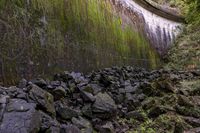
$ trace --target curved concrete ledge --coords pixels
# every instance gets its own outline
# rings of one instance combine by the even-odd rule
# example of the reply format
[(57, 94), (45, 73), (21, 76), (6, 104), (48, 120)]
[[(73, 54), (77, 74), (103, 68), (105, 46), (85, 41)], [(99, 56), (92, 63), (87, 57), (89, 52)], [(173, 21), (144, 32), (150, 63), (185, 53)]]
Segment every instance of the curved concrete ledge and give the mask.
[(171, 12), (165, 10), (164, 11), (160, 5), (160, 7), (153, 5), (147, 1), (145, 0), (132, 0), (135, 2), (139, 5), (147, 10), (148, 10), (153, 13), (161, 17), (165, 18), (169, 20), (175, 21), (176, 22), (185, 23), (185, 18), (183, 16), (175, 14)]

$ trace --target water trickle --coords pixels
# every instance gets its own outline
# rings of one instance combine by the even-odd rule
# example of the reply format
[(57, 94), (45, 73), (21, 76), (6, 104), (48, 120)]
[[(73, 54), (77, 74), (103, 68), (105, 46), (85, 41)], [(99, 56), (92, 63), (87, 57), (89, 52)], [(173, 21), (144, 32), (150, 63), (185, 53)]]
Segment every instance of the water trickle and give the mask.
[(115, 3), (117, 3), (121, 5), (122, 7), (137, 13), (139, 14), (143, 20), (144, 26), (144, 32), (150, 42), (153, 46), (160, 54), (164, 54), (167, 50), (173, 43), (175, 40), (177, 36), (181, 31), (182, 27), (183, 24), (180, 22), (176, 22), (165, 18), (157, 15), (154, 13), (142, 7), (136, 2), (133, 0), (115, 0)]

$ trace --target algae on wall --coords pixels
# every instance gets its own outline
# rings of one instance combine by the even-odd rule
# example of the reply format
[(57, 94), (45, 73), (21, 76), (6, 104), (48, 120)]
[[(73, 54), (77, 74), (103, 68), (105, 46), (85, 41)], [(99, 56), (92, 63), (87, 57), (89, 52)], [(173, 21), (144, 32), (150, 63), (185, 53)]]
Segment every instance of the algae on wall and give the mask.
[(156, 66), (158, 61), (156, 53), (151, 49), (147, 42), (143, 37), (128, 26), (122, 28), (122, 21), (120, 17), (112, 13), (112, 7), (107, 0), (50, 0), (0, 0), (0, 41), (0, 75), (3, 82), (14, 83), (21, 77), (32, 78), (36, 76), (42, 76), (58, 72), (64, 70), (72, 70), (83, 71), (83, 72), (98, 68), (111, 66), (112, 65), (129, 65), (133, 64), (139, 66), (144, 66), (150, 68)]

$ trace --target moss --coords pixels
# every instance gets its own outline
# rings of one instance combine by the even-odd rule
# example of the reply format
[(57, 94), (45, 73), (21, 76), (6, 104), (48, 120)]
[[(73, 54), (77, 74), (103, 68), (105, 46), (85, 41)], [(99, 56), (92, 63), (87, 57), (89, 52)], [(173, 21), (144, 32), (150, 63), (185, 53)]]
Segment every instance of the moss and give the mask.
[(176, 109), (177, 112), (183, 115), (187, 116), (191, 116), (197, 118), (199, 118), (200, 116), (200, 108), (198, 107), (191, 107), (177, 106)]
[(143, 132), (145, 133), (145, 131), (148, 132), (157, 133), (161, 133), (165, 132), (169, 133), (173, 133), (175, 129), (176, 125), (182, 125), (183, 130), (186, 129), (193, 128), (185, 122), (182, 118), (182, 117), (177, 115), (171, 114), (162, 114), (164, 115), (160, 115), (159, 117), (152, 121), (151, 119), (150, 121), (150, 119), (140, 125), (134, 132), (134, 133)]
[(134, 64), (151, 68), (156, 67), (159, 62), (158, 57), (154, 50), (151, 49), (144, 37), (129, 26), (122, 27), (122, 20), (118, 15), (113, 13), (113, 8), (108, 1), (96, 0), (54, 0), (50, 1), (46, 0), (43, 1), (39, 0), (26, 1), (22, 0), (15, 1), (11, 0), (2, 0), (0, 3), (0, 20), (2, 19), (6, 23), (1, 24), (4, 32), (0, 33), (1, 42), (0, 51), (4, 51), (0, 53), (0, 59), (3, 59), (3, 63), (5, 70), (5, 75), (16, 75), (12, 77), (4, 77), (10, 83), (10, 79), (14, 80), (18, 79), (17, 75), (25, 77), (28, 79), (37, 76), (45, 76), (55, 71), (55, 73), (64, 69), (73, 70), (86, 71), (101, 67), (107, 67), (113, 65), (119, 65)]

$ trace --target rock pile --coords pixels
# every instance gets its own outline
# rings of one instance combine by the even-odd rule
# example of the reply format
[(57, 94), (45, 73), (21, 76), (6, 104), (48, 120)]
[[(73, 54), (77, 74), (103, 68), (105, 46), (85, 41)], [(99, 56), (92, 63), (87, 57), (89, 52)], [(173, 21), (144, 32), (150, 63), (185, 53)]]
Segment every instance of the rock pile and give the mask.
[(50, 81), (39, 78), (31, 81), (21, 80), (17, 86), (7, 87), (0, 87), (0, 133), (85, 133), (90, 133), (97, 132), (112, 133), (116, 132), (121, 133), (131, 131), (138, 131), (147, 130), (159, 132), (168, 131), (178, 132), (194, 130), (200, 130), (200, 104), (200, 87), (194, 90), (183, 90), (179, 85), (179, 81), (182, 80), (198, 79), (200, 75), (199, 71), (187, 72), (160, 70), (148, 71), (143, 69), (126, 66), (128, 67), (114, 67), (101, 70), (85, 75), (73, 72), (72, 73), (66, 72), (54, 76), (54, 80)]

